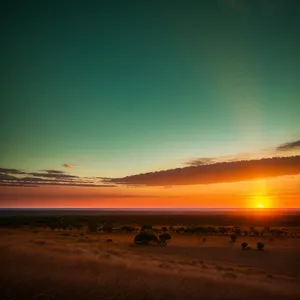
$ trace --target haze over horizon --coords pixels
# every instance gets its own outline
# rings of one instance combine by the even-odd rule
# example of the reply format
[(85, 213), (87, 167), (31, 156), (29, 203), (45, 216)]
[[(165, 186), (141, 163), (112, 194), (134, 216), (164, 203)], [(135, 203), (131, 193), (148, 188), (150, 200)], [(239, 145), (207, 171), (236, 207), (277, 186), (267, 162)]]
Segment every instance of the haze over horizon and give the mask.
[(4, 4), (1, 22), (1, 30), (4, 45), (1, 50), (1, 72), (2, 76), (0, 122), (0, 208), (44, 208), (177, 208), (300, 208), (300, 74), (300, 2), (295, 0), (276, 0), (254, 1), (247, 0), (173, 1), (119, 1), (108, 3), (100, 1), (50, 1), (35, 1)]

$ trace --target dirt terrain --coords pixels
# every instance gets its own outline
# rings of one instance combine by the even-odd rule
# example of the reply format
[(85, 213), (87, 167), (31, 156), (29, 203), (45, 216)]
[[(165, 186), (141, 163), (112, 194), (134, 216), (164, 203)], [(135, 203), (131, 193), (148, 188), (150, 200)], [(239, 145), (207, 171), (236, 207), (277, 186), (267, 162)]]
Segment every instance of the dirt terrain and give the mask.
[[(300, 299), (300, 238), (289, 236), (275, 237), (273, 241), (267, 236), (239, 236), (235, 243), (230, 242), (229, 236), (211, 235), (205, 237), (196, 235), (172, 233), (172, 241), (166, 246), (151, 246), (133, 245), (133, 239), (136, 233), (87, 233), (83, 231), (52, 231), (48, 229), (8, 229), (2, 228), (0, 232), (1, 237), (0, 242), (0, 299), (118, 299)], [(259, 241), (265, 242), (265, 251), (258, 251), (255, 244)], [(252, 249), (245, 251), (241, 250), (241, 242), (247, 242)], [(112, 243), (106, 240), (112, 238)]]

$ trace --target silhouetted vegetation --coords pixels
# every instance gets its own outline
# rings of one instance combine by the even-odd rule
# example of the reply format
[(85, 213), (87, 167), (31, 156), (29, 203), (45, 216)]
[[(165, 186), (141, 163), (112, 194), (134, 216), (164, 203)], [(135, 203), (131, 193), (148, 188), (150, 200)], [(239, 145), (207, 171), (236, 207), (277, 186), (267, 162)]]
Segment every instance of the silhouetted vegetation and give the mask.
[(152, 228), (153, 230), (152, 225), (144, 225), (141, 227), (141, 231), (143, 231), (152, 230)]
[(151, 233), (142, 232), (135, 236), (134, 241), (135, 244), (142, 244), (146, 245), (153, 244), (159, 244), (159, 240), (156, 235), (155, 235)]
[(231, 234), (230, 237), (231, 241), (234, 242), (235, 242), (237, 238), (237, 234)]
[(98, 225), (95, 221), (91, 220), (89, 220), (87, 226), (88, 224), (88, 228), (89, 232), (93, 233), (97, 232), (98, 226)]
[(244, 250), (248, 247), (248, 243), (244, 242), (241, 244), (243, 250)]
[(171, 235), (167, 233), (162, 233), (164, 234), (160, 234), (159, 237), (160, 241), (162, 244), (166, 244), (167, 241), (171, 240)]
[(135, 230), (135, 228), (131, 226), (122, 226), (121, 229), (121, 231), (126, 232), (134, 232)]
[(263, 250), (264, 248), (264, 243), (260, 242), (258, 242), (257, 245), (257, 249), (259, 250)]

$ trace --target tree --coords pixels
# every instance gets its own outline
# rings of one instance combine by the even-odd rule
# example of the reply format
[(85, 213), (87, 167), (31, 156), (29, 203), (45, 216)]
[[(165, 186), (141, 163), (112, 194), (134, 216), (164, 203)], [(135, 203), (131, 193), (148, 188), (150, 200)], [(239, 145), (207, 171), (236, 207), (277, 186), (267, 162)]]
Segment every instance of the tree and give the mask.
[(176, 231), (178, 233), (186, 231), (185, 230), (185, 228), (183, 227), (179, 227), (181, 228), (177, 228)]
[(135, 228), (131, 226), (122, 226), (121, 230), (127, 232), (131, 232), (135, 231)]
[(247, 246), (248, 248), (248, 243), (244, 242), (241, 244), (243, 250), (246, 250)]
[(206, 227), (196, 227), (195, 229), (194, 227), (194, 232), (197, 234), (206, 234), (208, 232)]
[(93, 221), (89, 221), (88, 224), (88, 228), (89, 232), (97, 232), (98, 225), (97, 223)]
[(153, 244), (159, 244), (159, 240), (156, 235), (150, 233), (142, 232), (135, 236), (134, 241), (135, 244), (142, 244), (146, 245)]
[(235, 235), (240, 235), (241, 234), (241, 230), (240, 227), (236, 226), (235, 225), (232, 229), (233, 233), (237, 234)]
[(54, 231), (56, 228), (56, 224), (54, 223), (50, 223), (49, 226), (52, 231)]
[(150, 225), (144, 225), (141, 227), (141, 231), (143, 231), (152, 230), (152, 226)]
[(83, 226), (81, 223), (77, 222), (72, 224), (74, 228), (76, 228), (78, 231), (78, 233)]
[(162, 233), (164, 234), (159, 235), (160, 242), (163, 244), (166, 244), (168, 240), (169, 242), (171, 239), (171, 235), (167, 233)]
[(237, 238), (237, 234), (232, 234), (231, 236), (230, 234), (231, 241), (234, 243), (235, 242)]
[(102, 228), (102, 231), (107, 233), (111, 233), (113, 230), (112, 226), (106, 225), (105, 224)]
[(264, 243), (260, 242), (258, 242), (257, 245), (257, 249), (259, 250), (263, 250), (264, 248)]
[(226, 234), (228, 230), (228, 228), (222, 227), (218, 227), (218, 232), (221, 234)]

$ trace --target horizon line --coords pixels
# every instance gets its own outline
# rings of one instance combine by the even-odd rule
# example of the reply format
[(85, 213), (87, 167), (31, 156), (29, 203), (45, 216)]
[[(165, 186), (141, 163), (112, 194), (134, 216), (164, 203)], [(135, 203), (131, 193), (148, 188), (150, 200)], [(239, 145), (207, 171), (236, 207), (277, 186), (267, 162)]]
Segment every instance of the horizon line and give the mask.
[(267, 210), (276, 210), (280, 209), (289, 210), (300, 210), (300, 207), (290, 207), (292, 208), (280, 207), (262, 208), (254, 207), (235, 207), (227, 208), (223, 207), (217, 208), (184, 208), (180, 207), (172, 208), (139, 208), (141, 207), (135, 208), (105, 208), (97, 207), (93, 208), (87, 207), (0, 207), (0, 210), (238, 210), (236, 209), (245, 210), (258, 210), (262, 211)]

